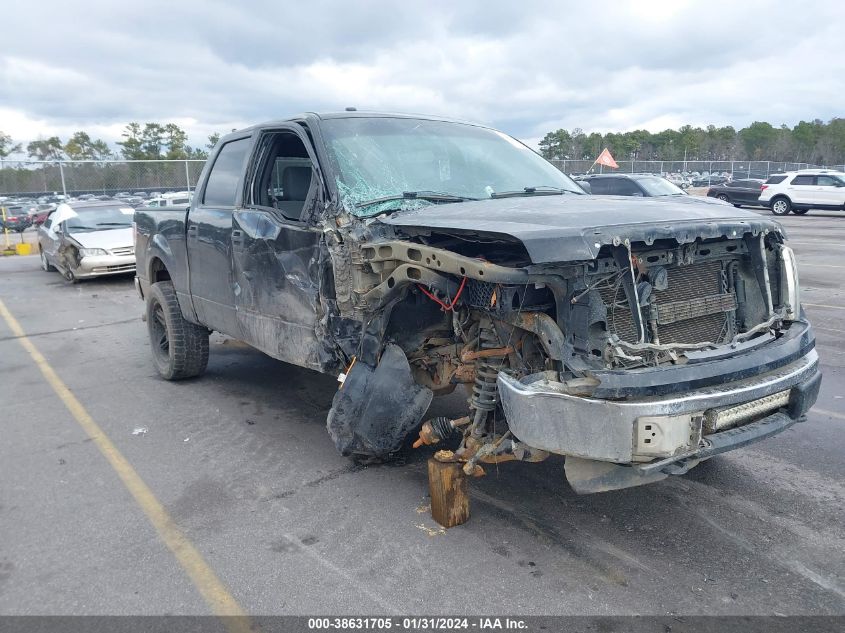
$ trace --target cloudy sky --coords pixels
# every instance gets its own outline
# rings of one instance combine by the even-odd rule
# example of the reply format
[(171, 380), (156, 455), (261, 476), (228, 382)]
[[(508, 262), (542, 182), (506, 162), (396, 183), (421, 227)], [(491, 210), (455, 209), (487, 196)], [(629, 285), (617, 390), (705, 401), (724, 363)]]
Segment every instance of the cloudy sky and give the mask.
[(645, 0), (553, 3), (488, 1), (362, 2), (211, 0), (140, 0), (130, 3), (107, 1), (34, 0), (6, 4), (0, 41), (0, 129), (21, 141), (57, 134), (64, 138), (80, 128), (113, 143), (127, 121), (177, 122), (189, 131), (193, 145), (202, 145), (208, 134), (309, 110), (366, 109), (439, 114), (491, 124), (533, 144), (550, 129), (580, 127), (587, 131), (659, 130), (688, 123), (743, 126), (755, 120), (792, 125), (801, 120), (845, 115), (845, 1), (802, 2)]

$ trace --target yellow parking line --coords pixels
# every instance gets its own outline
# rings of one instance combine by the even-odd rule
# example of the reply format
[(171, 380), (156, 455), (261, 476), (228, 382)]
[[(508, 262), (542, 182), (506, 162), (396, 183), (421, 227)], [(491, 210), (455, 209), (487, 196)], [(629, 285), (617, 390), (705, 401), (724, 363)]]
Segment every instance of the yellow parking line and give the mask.
[(40, 370), (46, 380), (84, 431), (93, 441), (114, 470), (149, 520), (161, 539), (172, 552), (215, 615), (226, 616), (223, 620), (224, 625), (230, 633), (245, 633), (252, 630), (249, 618), (199, 552), (187, 538), (130, 463), (119, 451), (26, 335), (23, 329), (0, 299), (0, 313), (15, 336)]

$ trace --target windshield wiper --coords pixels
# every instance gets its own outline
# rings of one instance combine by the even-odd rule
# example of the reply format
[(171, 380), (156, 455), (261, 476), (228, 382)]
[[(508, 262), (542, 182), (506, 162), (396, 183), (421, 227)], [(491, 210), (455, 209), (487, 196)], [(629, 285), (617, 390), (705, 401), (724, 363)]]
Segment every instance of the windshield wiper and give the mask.
[(582, 195), (579, 192), (559, 187), (541, 185), (541, 186), (524, 187), (522, 190), (499, 192), (494, 192), (490, 194), (490, 198), (501, 198), (525, 196), (540, 195), (561, 195), (569, 193), (578, 195)]
[(400, 194), (396, 194), (373, 199), (354, 204), (358, 209), (380, 203), (401, 200), (424, 200), (432, 202), (461, 202), (465, 201), (478, 200), (477, 198), (453, 194), (430, 191), (407, 191)]

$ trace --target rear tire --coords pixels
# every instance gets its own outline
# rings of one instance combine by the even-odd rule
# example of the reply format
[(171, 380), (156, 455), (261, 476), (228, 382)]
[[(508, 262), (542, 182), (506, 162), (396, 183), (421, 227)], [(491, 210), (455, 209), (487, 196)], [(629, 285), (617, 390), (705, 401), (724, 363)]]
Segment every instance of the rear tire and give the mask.
[(146, 305), (146, 320), (151, 344), (154, 363), (159, 374), (166, 380), (178, 380), (198, 376), (206, 370), (209, 354), (209, 333), (207, 329), (189, 322), (183, 317), (172, 281), (162, 281), (153, 284), (148, 295)]
[(40, 258), (41, 262), (41, 267), (43, 271), (48, 272), (55, 272), (57, 269), (48, 262), (46, 254), (41, 250), (39, 249)]
[(791, 203), (789, 199), (784, 197), (778, 197), (773, 200), (771, 206), (771, 210), (774, 215), (782, 216), (787, 215), (791, 211), (792, 207)]
[(807, 213), (808, 213), (809, 209), (792, 209), (792, 213), (798, 215), (803, 215)]

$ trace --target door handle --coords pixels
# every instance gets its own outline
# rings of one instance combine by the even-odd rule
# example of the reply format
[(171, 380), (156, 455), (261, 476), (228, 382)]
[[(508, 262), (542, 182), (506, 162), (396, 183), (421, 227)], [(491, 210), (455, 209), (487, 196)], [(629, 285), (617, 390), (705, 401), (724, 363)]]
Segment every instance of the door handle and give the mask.
[(187, 231), (188, 229), (188, 237), (191, 238), (191, 237), (196, 238), (198, 234), (197, 228), (198, 229), (197, 225), (193, 224), (195, 225), (189, 225)]
[(231, 239), (233, 246), (238, 247), (242, 247), (244, 240), (243, 231), (236, 229), (231, 232)]

